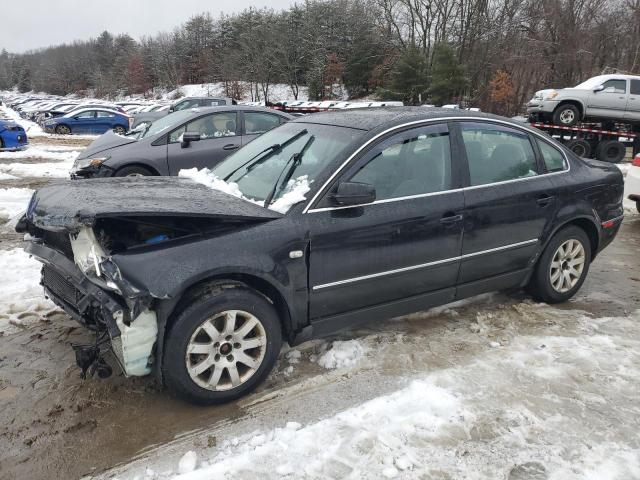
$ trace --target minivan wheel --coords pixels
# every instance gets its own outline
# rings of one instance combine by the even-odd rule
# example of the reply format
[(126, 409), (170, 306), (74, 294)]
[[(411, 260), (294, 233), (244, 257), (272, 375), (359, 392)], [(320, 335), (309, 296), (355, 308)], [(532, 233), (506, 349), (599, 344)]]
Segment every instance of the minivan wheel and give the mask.
[(547, 246), (539, 260), (529, 286), (529, 290), (536, 299), (549, 303), (559, 303), (568, 300), (579, 290), (587, 275), (591, 257), (591, 247), (589, 239), (584, 231), (576, 226), (569, 226), (556, 233)]
[(261, 295), (245, 287), (235, 286), (231, 288), (213, 288), (196, 297), (177, 317), (168, 334), (164, 350), (163, 373), (167, 387), (180, 396), (194, 403), (211, 404), (231, 401), (252, 391), (268, 376), (276, 362), (282, 343), (280, 323), (274, 307)]
[(71, 133), (71, 131), (69, 127), (65, 125), (57, 125), (55, 128), (55, 133), (63, 135), (67, 135)]
[(119, 177), (131, 177), (148, 176), (152, 176), (153, 174), (151, 171), (141, 166), (126, 166), (116, 171), (114, 176)]
[(580, 114), (579, 110), (575, 105), (569, 104), (565, 104), (560, 106), (553, 112), (553, 123), (560, 126), (572, 126), (576, 124), (580, 119)]

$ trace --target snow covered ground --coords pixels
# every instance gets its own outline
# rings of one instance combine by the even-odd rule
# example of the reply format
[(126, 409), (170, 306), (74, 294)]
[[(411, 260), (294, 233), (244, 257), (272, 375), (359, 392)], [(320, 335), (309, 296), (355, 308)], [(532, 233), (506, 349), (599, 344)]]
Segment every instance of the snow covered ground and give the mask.
[[(169, 99), (173, 99), (179, 96), (204, 96), (225, 97), (225, 92), (224, 85), (221, 81), (216, 83), (194, 84), (183, 85), (176, 89), (165, 93), (163, 97)], [(275, 102), (294, 99), (293, 93), (290, 87), (285, 84), (274, 84), (269, 86), (268, 97), (271, 102)], [(248, 82), (239, 82), (243, 85), (246, 92), (241, 101), (251, 101), (250, 91), (251, 87)], [(298, 100), (308, 100), (308, 91), (307, 87), (301, 86), (299, 90)], [(260, 90), (260, 95), (262, 98), (262, 93)]]
[[(280, 425), (225, 438), (213, 447), (192, 448), (203, 443), (197, 439), (216, 432), (216, 426), (161, 447), (128, 466), (121, 467), (99, 478), (153, 480), (198, 480), (242, 478), (349, 479), (412, 478), (420, 479), (599, 480), (623, 480), (640, 478), (640, 445), (634, 439), (640, 416), (640, 406), (637, 401), (640, 372), (640, 336), (629, 337), (625, 332), (635, 331), (640, 318), (640, 310), (618, 317), (597, 317), (578, 309), (562, 310), (529, 301), (507, 305), (495, 304), (493, 309), (480, 304), (460, 314), (450, 307), (443, 316), (453, 323), (445, 337), (412, 339), (403, 333), (374, 334), (357, 340), (335, 341), (329, 351), (339, 350), (341, 357), (361, 357), (359, 361), (343, 365), (340, 373), (356, 386), (358, 377), (373, 369), (383, 376), (386, 363), (394, 361), (410, 366), (396, 381), (391, 393), (380, 395), (324, 418), (306, 423), (284, 419)], [(479, 348), (462, 363), (452, 356), (438, 366), (428, 362), (432, 350), (446, 349), (447, 337), (457, 338), (462, 352)], [(475, 317), (472, 321), (457, 322), (458, 317)], [(282, 394), (296, 396), (296, 389)], [(424, 351), (416, 348), (425, 340)], [(298, 391), (298, 402), (306, 400)], [(423, 361), (432, 368), (421, 367)]]

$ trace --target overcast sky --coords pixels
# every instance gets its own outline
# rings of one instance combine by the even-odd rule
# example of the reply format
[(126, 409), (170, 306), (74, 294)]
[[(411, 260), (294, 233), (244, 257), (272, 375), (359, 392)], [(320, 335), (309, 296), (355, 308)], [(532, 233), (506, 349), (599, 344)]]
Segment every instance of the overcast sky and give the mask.
[(113, 33), (128, 33), (136, 39), (144, 35), (154, 34), (160, 31), (169, 31), (196, 14), (208, 11), (215, 19), (221, 13), (237, 12), (252, 6), (257, 8), (268, 7), (279, 10), (293, 4), (295, 0), (126, 0), (122, 1), (102, 0), (26, 0), (16, 1), (0, 0), (0, 49), (5, 48), (10, 52), (17, 53), (32, 49), (98, 36), (102, 31), (107, 30)]

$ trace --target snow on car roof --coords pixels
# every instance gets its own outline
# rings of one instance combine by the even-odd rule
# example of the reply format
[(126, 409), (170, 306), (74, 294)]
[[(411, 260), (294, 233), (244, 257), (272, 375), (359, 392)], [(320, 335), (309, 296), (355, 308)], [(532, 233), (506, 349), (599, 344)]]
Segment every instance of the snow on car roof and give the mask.
[(629, 79), (640, 80), (640, 76), (617, 74), (607, 74), (593, 77), (579, 84), (572, 88), (579, 89), (591, 89), (596, 87), (602, 84), (608, 80), (615, 79)]

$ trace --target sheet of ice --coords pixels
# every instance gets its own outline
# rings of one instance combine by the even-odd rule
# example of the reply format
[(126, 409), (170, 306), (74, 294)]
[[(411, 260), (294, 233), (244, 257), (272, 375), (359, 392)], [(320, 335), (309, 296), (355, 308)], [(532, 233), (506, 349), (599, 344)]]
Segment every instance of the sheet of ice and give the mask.
[(16, 163), (4, 164), (0, 163), (0, 172), (14, 176), (23, 177), (48, 177), (65, 178), (69, 177), (69, 173), (73, 165), (73, 161), (66, 161), (53, 163), (48, 162), (40, 163)]
[(0, 189), (0, 222), (4, 222), (26, 210), (30, 199), (33, 193), (33, 190), (24, 188), (7, 188), (5, 189)]
[[(191, 168), (193, 169), (184, 169), (179, 171), (179, 177), (188, 178), (194, 181), (236, 197), (241, 198), (255, 204), (262, 206), (264, 202), (258, 201), (254, 199), (245, 197), (240, 190), (237, 184), (233, 182), (226, 182), (213, 174), (211, 170), (203, 168), (204, 169)], [(305, 200), (305, 195), (311, 189), (306, 175), (289, 181), (282, 195), (267, 208), (284, 214), (294, 205)]]
[(20, 326), (39, 320), (44, 313), (56, 309), (55, 305), (44, 297), (43, 289), (40, 285), (40, 279), (41, 263), (33, 259), (20, 248), (9, 250), (0, 250), (0, 332), (10, 333)]
[(333, 342), (330, 348), (317, 358), (317, 363), (321, 366), (327, 369), (336, 369), (352, 367), (362, 358), (366, 351), (366, 347), (358, 340), (350, 340), (346, 341), (337, 341)]

